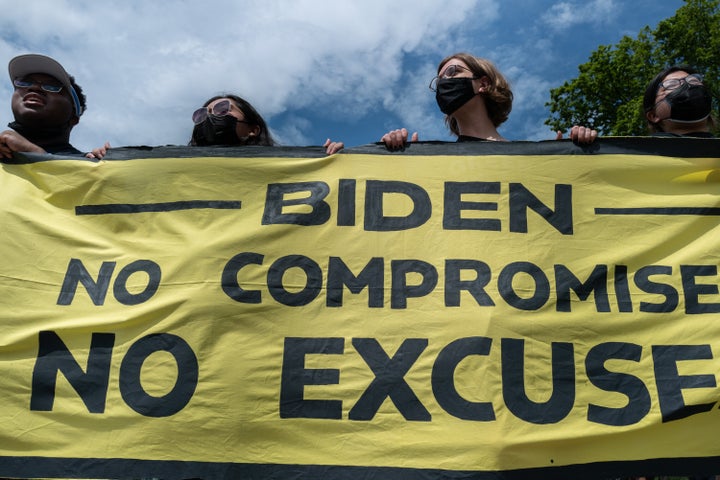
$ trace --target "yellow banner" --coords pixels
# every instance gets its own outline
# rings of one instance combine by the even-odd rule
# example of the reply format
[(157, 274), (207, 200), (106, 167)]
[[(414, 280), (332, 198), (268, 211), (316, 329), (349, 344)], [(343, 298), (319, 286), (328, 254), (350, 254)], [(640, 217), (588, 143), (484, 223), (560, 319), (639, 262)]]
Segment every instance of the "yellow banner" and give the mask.
[(718, 373), (720, 369), (719, 218), (720, 164), (718, 140), (698, 140), (671, 144), (665, 139), (615, 139), (586, 152), (565, 141), (498, 145), (416, 145), (397, 155), (372, 146), (325, 158), (312, 149), (181, 150), (125, 151), (126, 158), (98, 162), (38, 157), (2, 166), (0, 301), (0, 477), (172, 478), (478, 478), (593, 478), (640, 473), (714, 474), (720, 472)]

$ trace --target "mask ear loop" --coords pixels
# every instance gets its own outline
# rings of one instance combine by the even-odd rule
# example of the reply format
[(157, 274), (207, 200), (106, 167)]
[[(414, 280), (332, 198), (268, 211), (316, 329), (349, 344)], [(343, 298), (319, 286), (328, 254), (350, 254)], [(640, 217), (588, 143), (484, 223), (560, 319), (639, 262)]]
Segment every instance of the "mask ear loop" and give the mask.
[(75, 90), (72, 86), (70, 86), (69, 91), (73, 100), (74, 106), (75, 111), (78, 118), (83, 114), (82, 109), (80, 101), (78, 96)]
[[(675, 90), (668, 94), (661, 100), (655, 103), (651, 108), (647, 109), (645, 113), (647, 119), (647, 114), (652, 111), (656, 112), (657, 106), (665, 102), (668, 106), (671, 110), (671, 104), (667, 100), (668, 96), (672, 95), (673, 93), (678, 92), (682, 89), (685, 88), (685, 89), (689, 88), (689, 84), (686, 82)], [(661, 118), (656, 122), (652, 122), (648, 119), (649, 123), (654, 127), (660, 132), (664, 132), (661, 125), (662, 121), (670, 119), (670, 117), (665, 118)], [(662, 85), (662, 81), (658, 86), (656, 92), (656, 96)], [(657, 113), (654, 114), (657, 116)]]
[[(674, 91), (669, 94), (659, 102), (657, 102), (653, 108), (656, 108), (659, 103), (666, 102), (671, 108), (672, 106), (668, 99), (669, 97), (672, 98), (690, 89), (691, 85), (686, 82)], [(696, 123), (701, 122), (707, 120), (711, 116), (712, 112), (712, 103), (711, 104), (709, 114), (701, 119), (693, 120), (683, 120), (673, 119), (671, 116), (660, 120), (670, 120), (677, 123), (684, 124)], [(699, 86), (704, 89), (710, 97), (712, 102), (713, 96), (712, 91), (705, 85), (703, 84)]]

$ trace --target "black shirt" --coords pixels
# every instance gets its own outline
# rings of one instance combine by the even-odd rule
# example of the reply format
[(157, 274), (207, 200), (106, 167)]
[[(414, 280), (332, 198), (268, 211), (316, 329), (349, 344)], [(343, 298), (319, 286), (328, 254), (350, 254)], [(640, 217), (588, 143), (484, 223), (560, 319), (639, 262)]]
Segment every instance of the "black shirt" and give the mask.
[(38, 141), (37, 138), (47, 138), (53, 135), (57, 136), (59, 129), (35, 129), (27, 128), (21, 123), (14, 121), (7, 125), (29, 141), (42, 148), (48, 153), (55, 155), (61, 155), (84, 156), (85, 154), (74, 147), (68, 142), (62, 141), (54, 143), (47, 143)]
[(490, 141), (484, 138), (475, 137), (463, 135), (459, 135), (457, 141), (458, 142), (464, 142), (485, 141)]
[(78, 156), (76, 155), (84, 156), (85, 154), (74, 147), (68, 142), (55, 144), (47, 145), (43, 145), (42, 148), (48, 153), (56, 155), (69, 155)]

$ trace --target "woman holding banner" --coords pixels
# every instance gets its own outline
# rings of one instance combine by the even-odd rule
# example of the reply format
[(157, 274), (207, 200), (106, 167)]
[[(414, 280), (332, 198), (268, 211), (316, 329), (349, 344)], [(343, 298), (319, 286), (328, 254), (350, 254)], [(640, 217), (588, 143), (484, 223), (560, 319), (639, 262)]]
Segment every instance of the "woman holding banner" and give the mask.
[[(712, 95), (703, 82), (703, 76), (696, 69), (686, 65), (677, 65), (666, 68), (655, 76), (647, 86), (643, 99), (643, 108), (650, 136), (715, 138), (711, 131), (715, 125), (712, 115)], [(570, 138), (577, 141), (590, 133), (594, 139), (597, 135), (596, 131), (586, 127), (574, 126), (571, 131)], [(562, 135), (558, 133), (558, 140)]]
[[(508, 82), (494, 64), (488, 60), (465, 53), (457, 53), (443, 59), (438, 66), (438, 74), (430, 82), (430, 89), (435, 91), (438, 107), (446, 115), (445, 122), (451, 133), (461, 141), (507, 141), (496, 129), (507, 120), (512, 108), (513, 95)], [(403, 128), (387, 132), (381, 139), (388, 149), (395, 150), (404, 148), (408, 140), (408, 131)], [(410, 141), (418, 141), (417, 131), (411, 136)]]
[(194, 146), (227, 145), (256, 145), (273, 146), (275, 142), (264, 119), (250, 103), (238, 96), (230, 94), (223, 94), (211, 98), (204, 103), (202, 107), (195, 110), (192, 115), (194, 126), (189, 145)]
[[(225, 94), (211, 97), (199, 108), (193, 112), (192, 118), (194, 125), (190, 142), (190, 146), (235, 145), (251, 145), (274, 146), (275, 142), (264, 119), (250, 103), (237, 95)], [(328, 154), (334, 154), (345, 146), (342, 142), (333, 142), (328, 139), (323, 146)]]
[(711, 130), (714, 125), (712, 114), (712, 95), (703, 82), (703, 76), (694, 68), (687, 66), (672, 66), (659, 73), (648, 85), (643, 100), (643, 106), (649, 129), (653, 136), (682, 136), (714, 138)]

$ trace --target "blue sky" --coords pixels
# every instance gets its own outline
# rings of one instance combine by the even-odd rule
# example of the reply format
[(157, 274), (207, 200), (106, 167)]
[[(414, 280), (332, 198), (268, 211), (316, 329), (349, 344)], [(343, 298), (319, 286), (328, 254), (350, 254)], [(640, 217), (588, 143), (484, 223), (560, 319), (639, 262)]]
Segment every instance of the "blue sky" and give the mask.
[[(109, 140), (112, 146), (186, 144), (193, 126), (189, 115), (208, 98), (223, 91), (238, 94), (251, 102), (264, 117), (282, 145), (321, 145), (327, 137), (344, 142), (348, 147), (375, 142), (388, 130), (403, 127), (419, 132), (421, 140), (451, 140), (428, 85), (441, 58), (462, 50), (493, 61), (510, 80), (515, 96), (513, 111), (499, 132), (511, 140), (541, 140), (555, 137), (543, 123), (550, 113), (545, 106), (551, 89), (576, 76), (579, 67), (599, 45), (614, 45), (625, 35), (635, 37), (643, 26), (655, 27), (660, 20), (673, 16), (683, 0), (590, 0), (582, 1), (502, 0), (122, 0), (0, 0), (0, 55), (4, 62), (21, 53), (41, 53), (56, 57), (77, 80), (88, 96), (88, 110), (70, 138), (75, 146), (86, 151)], [(0, 87), (6, 105), (0, 109), (0, 121), (5, 124), (12, 120), (10, 108), (11, 85), (8, 78)]]

